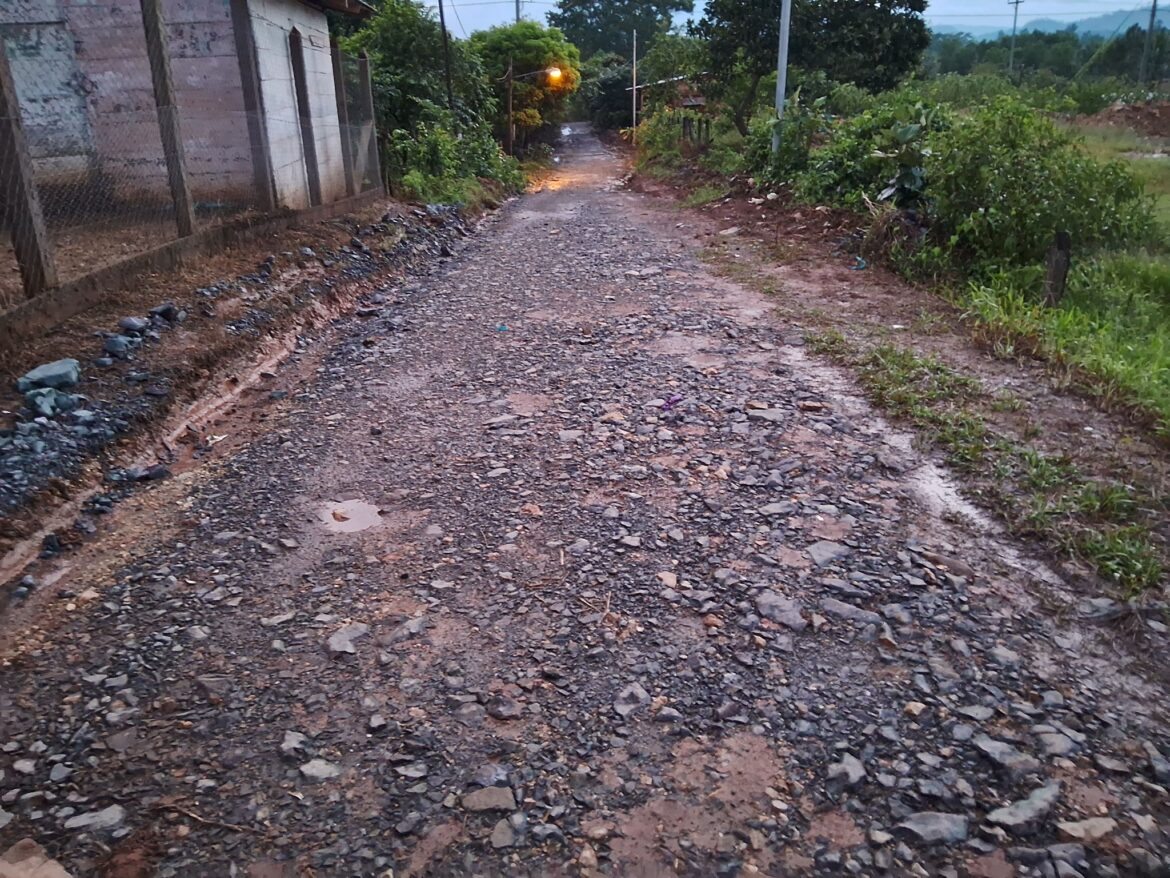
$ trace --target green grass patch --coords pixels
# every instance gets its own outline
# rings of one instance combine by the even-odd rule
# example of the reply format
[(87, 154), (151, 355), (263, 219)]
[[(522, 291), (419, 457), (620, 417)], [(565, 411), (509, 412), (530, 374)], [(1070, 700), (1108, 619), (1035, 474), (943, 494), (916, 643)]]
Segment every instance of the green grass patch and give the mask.
[(1082, 138), (1086, 150), (1095, 157), (1104, 161), (1115, 160), (1123, 162), (1143, 186), (1147, 194), (1154, 199), (1154, 216), (1164, 241), (1170, 239), (1170, 140), (1143, 136), (1129, 129), (1107, 126), (1074, 125), (1069, 127)]
[(1156, 434), (1170, 439), (1170, 257), (1141, 254), (1107, 254), (1073, 269), (1066, 298), (1057, 308), (1042, 306), (1031, 284), (1016, 275), (1001, 275), (971, 286), (968, 303), (969, 316), (974, 317), (983, 340), (1000, 356), (1032, 355), (1076, 371), (1080, 384), (1109, 407), (1126, 406), (1146, 416)]
[(1145, 520), (1145, 513), (1129, 486), (1085, 477), (1068, 458), (1050, 455), (1024, 442), (1012, 441), (996, 434), (980, 412), (980, 406), (997, 409), (997, 398), (986, 393), (976, 380), (955, 370), (936, 356), (922, 356), (909, 349), (884, 343), (861, 351), (838, 331), (809, 334), (807, 347), (853, 368), (869, 399), (890, 414), (912, 424), (922, 437), (943, 451), (950, 465), (977, 478), (983, 495), (1016, 533), (1037, 537), (1059, 552), (1074, 556), (1131, 596), (1161, 583), (1165, 560)]
[(723, 198), (728, 194), (728, 190), (726, 186), (720, 186), (703, 184), (699, 186), (690, 193), (684, 200), (684, 204), (689, 207), (699, 207)]

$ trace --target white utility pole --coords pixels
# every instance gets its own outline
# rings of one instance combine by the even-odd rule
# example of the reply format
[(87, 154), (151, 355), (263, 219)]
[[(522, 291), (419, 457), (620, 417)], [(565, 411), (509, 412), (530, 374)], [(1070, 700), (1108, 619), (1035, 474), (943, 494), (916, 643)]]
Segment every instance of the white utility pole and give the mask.
[(635, 28), (633, 34), (632, 75), (632, 112), (633, 132), (632, 139), (636, 144), (636, 134), (638, 107), (637, 53), (637, 33)]
[(782, 0), (779, 37), (775, 105), (777, 117), (777, 123), (773, 130), (772, 143), (772, 149), (773, 155), (779, 151), (780, 143), (780, 122), (783, 118), (786, 95), (786, 82), (790, 28), (791, 8), (791, 0)]
[(1151, 7), (1150, 19), (1142, 55), (1139, 76), (1139, 88), (1144, 88), (1150, 68), (1154, 38), (1157, 25), (1157, 1), (1153, 0)]
[(1013, 5), (1014, 9), (1013, 20), (1013, 25), (1009, 55), (1008, 73), (1010, 78), (1013, 74), (1018, 18), (1019, 7), (1023, 0), (1008, 0), (1009, 5)]

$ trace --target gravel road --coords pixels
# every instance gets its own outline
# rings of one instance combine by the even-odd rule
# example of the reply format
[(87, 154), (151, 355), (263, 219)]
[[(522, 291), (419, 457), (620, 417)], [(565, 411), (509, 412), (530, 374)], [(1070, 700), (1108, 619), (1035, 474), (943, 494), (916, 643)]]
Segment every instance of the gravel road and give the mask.
[[(32, 836), (77, 876), (854, 875), (1165, 875), (1170, 869), (1170, 743), (1164, 681), (1144, 667), (1112, 605), (1075, 594), (962, 500), (944, 474), (853, 395), (845, 378), (806, 355), (798, 327), (778, 323), (761, 297), (711, 273), (696, 256), (704, 230), (671, 209), (619, 187), (620, 163), (580, 129), (542, 190), (512, 203), (434, 275), (390, 287), (358, 314), (299, 346), (251, 413), (247, 442), (229, 435), (219, 453), (122, 504), (114, 528), (64, 571), (41, 618), (8, 621), (0, 671), (0, 848)], [(1166, 637), (1153, 631), (1143, 650), (1165, 655)]]

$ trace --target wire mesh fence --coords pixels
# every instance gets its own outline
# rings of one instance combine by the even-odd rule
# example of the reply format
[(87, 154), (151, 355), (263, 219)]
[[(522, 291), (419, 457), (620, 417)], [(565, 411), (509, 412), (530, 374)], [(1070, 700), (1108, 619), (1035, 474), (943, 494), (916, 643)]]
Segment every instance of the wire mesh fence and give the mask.
[[(292, 0), (6, 0), (0, 4), (0, 81), (7, 95), (0, 112), (0, 314), (25, 301), (29, 295), (216, 224), (327, 202), (380, 186), (367, 70), (360, 59), (344, 56), (331, 47), (324, 15)], [(47, 277), (28, 279), (33, 262), (47, 266)]]

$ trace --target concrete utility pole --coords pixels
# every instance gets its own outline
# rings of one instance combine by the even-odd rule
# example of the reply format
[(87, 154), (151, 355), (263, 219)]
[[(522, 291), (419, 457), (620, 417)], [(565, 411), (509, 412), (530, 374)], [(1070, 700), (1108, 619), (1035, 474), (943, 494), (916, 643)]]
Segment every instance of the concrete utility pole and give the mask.
[(775, 155), (779, 151), (780, 143), (780, 123), (783, 118), (784, 106), (786, 98), (786, 77), (787, 73), (791, 10), (791, 0), (782, 0), (780, 24), (780, 32), (778, 48), (777, 79), (775, 98), (775, 105), (777, 117), (777, 123), (773, 130), (772, 141), (772, 151)]
[(1019, 6), (1024, 0), (1008, 0), (1009, 5), (1013, 5), (1014, 9), (1013, 18), (1013, 24), (1009, 55), (1008, 73), (1010, 78), (1013, 72), (1014, 66), (1014, 57), (1016, 42)]
[(632, 65), (632, 126), (633, 133), (632, 140), (636, 144), (636, 133), (638, 109), (638, 91), (637, 68), (637, 34), (635, 28), (632, 34), (633, 38)]
[(1147, 76), (1150, 70), (1150, 63), (1157, 24), (1157, 0), (1152, 1), (1149, 23), (1140, 64), (1139, 79), (1139, 88), (1144, 88), (1147, 81)]
[(518, 23), (521, 21), (521, 0), (515, 0), (515, 22)]

